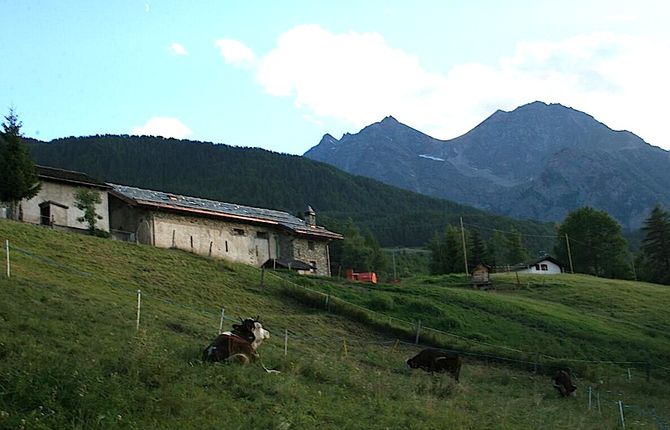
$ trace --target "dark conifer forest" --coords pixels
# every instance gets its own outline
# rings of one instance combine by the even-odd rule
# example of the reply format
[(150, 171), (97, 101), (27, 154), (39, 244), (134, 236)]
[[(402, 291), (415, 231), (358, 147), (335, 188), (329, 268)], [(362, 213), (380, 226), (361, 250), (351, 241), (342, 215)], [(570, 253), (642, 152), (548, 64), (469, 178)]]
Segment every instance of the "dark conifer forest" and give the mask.
[[(26, 139), (37, 164), (82, 171), (103, 181), (286, 211), (298, 215), (310, 205), (316, 210), (319, 223), (333, 229), (349, 218), (363, 231), (371, 232), (382, 246), (423, 246), (439, 231), (444, 231), (447, 224), (458, 225), (462, 216), (465, 223), (486, 227), (480, 232), (487, 238), (494, 229), (507, 230), (514, 228), (528, 235), (553, 234), (553, 226), (548, 223), (513, 220), (449, 201), (425, 196), (386, 185), (374, 180), (348, 174), (332, 166), (298, 156), (271, 152), (263, 149), (234, 147), (226, 145), (146, 136), (105, 135), (101, 136), (62, 138), (47, 143)], [(545, 239), (528, 236), (526, 246), (530, 249), (549, 249)]]

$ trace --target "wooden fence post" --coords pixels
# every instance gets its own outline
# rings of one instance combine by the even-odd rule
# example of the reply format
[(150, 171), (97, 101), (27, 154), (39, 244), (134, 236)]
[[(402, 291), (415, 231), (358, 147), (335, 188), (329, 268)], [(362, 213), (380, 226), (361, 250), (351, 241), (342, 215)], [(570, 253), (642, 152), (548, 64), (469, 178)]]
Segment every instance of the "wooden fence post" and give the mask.
[(137, 289), (137, 307), (136, 326), (136, 330), (139, 330), (140, 323), (141, 307), (141, 290)]
[(592, 408), (592, 388), (593, 387), (589, 386), (588, 393), (588, 410), (590, 411)]
[(285, 329), (284, 344), (284, 355), (286, 358), (287, 354), (288, 338), (288, 333), (287, 329)]

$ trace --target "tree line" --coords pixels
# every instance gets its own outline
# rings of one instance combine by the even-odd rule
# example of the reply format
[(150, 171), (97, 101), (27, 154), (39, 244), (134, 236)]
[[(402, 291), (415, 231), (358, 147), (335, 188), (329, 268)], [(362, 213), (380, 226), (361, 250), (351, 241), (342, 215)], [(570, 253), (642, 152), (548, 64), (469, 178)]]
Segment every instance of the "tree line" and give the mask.
[[(616, 279), (634, 279), (657, 283), (670, 284), (670, 214), (658, 204), (651, 211), (642, 228), (643, 238), (639, 252), (635, 256), (630, 249), (619, 224), (605, 212), (589, 207), (583, 207), (570, 212), (562, 222), (556, 226), (553, 249), (553, 256), (562, 262), (566, 271)], [(465, 273), (466, 257), (469, 271), (479, 263), (495, 266), (523, 266), (531, 257), (524, 243), (524, 236), (516, 230), (506, 232), (496, 231), (488, 240), (484, 240), (478, 231), (473, 229), (462, 229), (450, 225), (442, 232), (436, 234), (427, 246), (431, 251), (431, 274)]]

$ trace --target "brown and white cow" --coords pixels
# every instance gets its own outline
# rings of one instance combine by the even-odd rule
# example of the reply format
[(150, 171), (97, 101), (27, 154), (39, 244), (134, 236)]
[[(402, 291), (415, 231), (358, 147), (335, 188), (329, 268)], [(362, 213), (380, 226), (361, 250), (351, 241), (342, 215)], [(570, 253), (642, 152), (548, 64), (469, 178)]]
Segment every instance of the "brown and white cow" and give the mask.
[(576, 396), (576, 391), (577, 387), (573, 383), (568, 372), (562, 370), (558, 370), (553, 379), (553, 385), (559, 392), (563, 397), (572, 396)]
[(451, 374), (457, 382), (459, 380), (459, 376), (462, 363), (462, 358), (457, 353), (445, 351), (434, 348), (428, 348), (421, 351), (420, 353), (406, 361), (408, 366), (413, 369), (419, 368), (429, 372), (447, 372)]
[(264, 329), (258, 318), (248, 318), (243, 320), (241, 324), (234, 324), (232, 332), (222, 332), (203, 352), (203, 361), (208, 361), (215, 362), (227, 360), (247, 364), (254, 360), (258, 357), (257, 349), (262, 342), (270, 338), (270, 333)]

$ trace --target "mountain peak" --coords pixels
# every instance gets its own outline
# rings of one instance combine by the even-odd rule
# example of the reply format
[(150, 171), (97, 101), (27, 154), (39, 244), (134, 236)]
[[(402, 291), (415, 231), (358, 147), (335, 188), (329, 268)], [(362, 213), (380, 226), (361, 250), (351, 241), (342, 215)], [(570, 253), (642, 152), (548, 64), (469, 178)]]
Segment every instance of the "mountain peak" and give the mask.
[(337, 139), (330, 134), (329, 133), (325, 133), (327, 134), (324, 134), (320, 142), (320, 144), (335, 144), (339, 143), (338, 139)]

